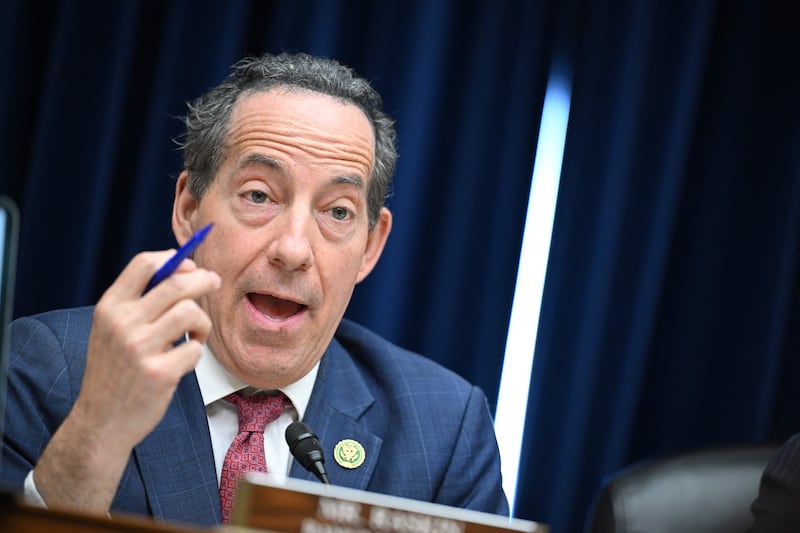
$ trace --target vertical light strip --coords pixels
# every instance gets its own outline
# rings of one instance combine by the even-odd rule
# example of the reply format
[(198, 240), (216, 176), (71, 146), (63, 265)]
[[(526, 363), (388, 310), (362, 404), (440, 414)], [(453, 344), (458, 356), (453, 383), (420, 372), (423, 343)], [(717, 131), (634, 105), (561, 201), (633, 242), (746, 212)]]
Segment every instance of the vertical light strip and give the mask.
[(495, 427), (501, 452), (503, 484), (512, 512), (514, 508), (529, 389), (532, 385), (532, 370), (541, 303), (549, 252), (569, 115), (571, 95), (571, 83), (569, 76), (553, 71), (550, 76), (544, 102), (521, 249), (520, 258), (495, 418)]
[[(7, 222), (6, 217), (6, 212), (2, 209), (0, 209), (0, 251), (5, 250), (5, 246), (6, 226)], [(4, 255), (0, 253), (0, 275), (2, 275), (4, 266)], [(4, 305), (6, 303), (0, 299), (0, 305)], [(0, 292), (0, 297), (4, 297), (4, 293)], [(2, 363), (2, 354), (0, 354), (0, 363)], [(2, 383), (0, 383), (0, 388), (2, 388)]]

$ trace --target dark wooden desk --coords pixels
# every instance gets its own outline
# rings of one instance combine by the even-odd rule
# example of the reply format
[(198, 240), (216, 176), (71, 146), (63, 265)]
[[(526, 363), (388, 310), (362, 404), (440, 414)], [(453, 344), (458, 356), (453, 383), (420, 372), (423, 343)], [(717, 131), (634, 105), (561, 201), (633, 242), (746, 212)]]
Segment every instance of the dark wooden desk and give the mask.
[(206, 533), (222, 531), (222, 528), (202, 529), (176, 524), (169, 524), (135, 516), (116, 516), (108, 518), (67, 511), (51, 510), (26, 505), (13, 495), (0, 492), (0, 532), (7, 533)]

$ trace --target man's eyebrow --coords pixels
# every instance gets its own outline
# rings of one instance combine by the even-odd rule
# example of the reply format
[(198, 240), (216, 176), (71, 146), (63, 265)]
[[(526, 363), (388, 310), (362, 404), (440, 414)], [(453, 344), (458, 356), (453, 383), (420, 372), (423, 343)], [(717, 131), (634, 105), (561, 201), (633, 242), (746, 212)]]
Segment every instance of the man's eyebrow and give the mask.
[[(287, 177), (288, 175), (283, 164), (278, 160), (274, 158), (260, 154), (251, 154), (237, 162), (234, 171), (238, 171), (252, 164), (263, 165), (275, 170), (279, 172), (282, 176)], [(329, 182), (333, 185), (349, 185), (361, 190), (365, 190), (364, 179), (357, 175), (346, 174), (333, 177)]]
[(237, 171), (250, 165), (254, 164), (263, 165), (279, 171), (280, 173), (285, 174), (285, 171), (282, 163), (278, 160), (271, 157), (260, 154), (251, 154), (246, 157), (238, 161), (234, 170)]
[(354, 175), (341, 175), (336, 177), (331, 181), (336, 185), (351, 185), (355, 187), (360, 190), (364, 190), (364, 183), (363, 179), (358, 176)]

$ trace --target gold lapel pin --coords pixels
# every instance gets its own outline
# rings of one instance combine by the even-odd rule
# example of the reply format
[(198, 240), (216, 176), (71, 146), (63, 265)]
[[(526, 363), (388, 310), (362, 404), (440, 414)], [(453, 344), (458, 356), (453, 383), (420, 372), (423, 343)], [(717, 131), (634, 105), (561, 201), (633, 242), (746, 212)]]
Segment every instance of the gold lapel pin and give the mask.
[(348, 469), (355, 469), (362, 465), (365, 459), (365, 451), (363, 446), (358, 442), (352, 439), (345, 439), (338, 442), (334, 448), (333, 456), (337, 464)]

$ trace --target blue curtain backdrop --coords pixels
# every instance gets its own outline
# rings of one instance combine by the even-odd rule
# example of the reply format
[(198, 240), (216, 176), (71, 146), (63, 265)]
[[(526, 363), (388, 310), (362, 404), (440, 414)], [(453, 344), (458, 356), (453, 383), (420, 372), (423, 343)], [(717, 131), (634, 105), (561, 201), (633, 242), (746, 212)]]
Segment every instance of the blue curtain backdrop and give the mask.
[(800, 242), (800, 44), (791, 8), (772, 2), (548, 0), (496, 1), (292, 1), (38, 2), (4, 0), (0, 8), (0, 190), (17, 201), (23, 215), (15, 315), (94, 302), (136, 251), (174, 246), (169, 224), (174, 181), (182, 166), (171, 139), (178, 135), (185, 103), (222, 79), (231, 63), (246, 53), (302, 51), (335, 57), (373, 80), (398, 123), (400, 160), (391, 206), (397, 221), (381, 264), (357, 290), (348, 315), (395, 341), (439, 361), (481, 386), (495, 403), (547, 73), (557, 64), (573, 73), (573, 99), (525, 432), (516, 515), (552, 524), (554, 533), (579, 531), (605, 475), (642, 458), (722, 443), (779, 441), (800, 428), (798, 246)]

